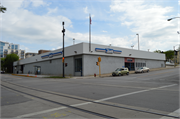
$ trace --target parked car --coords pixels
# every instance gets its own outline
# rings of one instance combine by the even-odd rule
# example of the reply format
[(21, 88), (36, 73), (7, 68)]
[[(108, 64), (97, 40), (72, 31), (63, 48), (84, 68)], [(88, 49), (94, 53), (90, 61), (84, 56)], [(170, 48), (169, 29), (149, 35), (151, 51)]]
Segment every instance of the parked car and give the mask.
[(135, 72), (136, 73), (140, 73), (149, 72), (149, 68), (145, 67), (140, 67), (136, 69)]
[(5, 72), (6, 71), (2, 71), (1, 69), (1, 74), (4, 74)]
[(117, 68), (113, 73), (112, 71), (112, 76), (120, 75), (118, 76), (120, 76), (124, 74), (129, 75), (129, 71), (128, 68)]

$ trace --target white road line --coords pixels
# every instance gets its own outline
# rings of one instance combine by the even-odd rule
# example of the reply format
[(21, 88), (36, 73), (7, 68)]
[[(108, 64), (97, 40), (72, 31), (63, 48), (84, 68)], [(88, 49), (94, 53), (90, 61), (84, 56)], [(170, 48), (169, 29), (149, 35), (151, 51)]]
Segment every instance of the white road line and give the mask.
[(86, 105), (91, 103), (93, 102), (85, 102), (87, 103), (83, 103), (71, 105), (72, 106), (77, 107), (75, 106), (79, 106)]
[[(167, 115), (174, 116), (180, 117), (180, 109), (177, 110)], [(164, 117), (159, 118), (162, 119), (175, 119), (171, 117), (162, 116)]]
[(18, 118), (22, 118), (36, 115), (50, 112), (59, 110), (67, 108), (68, 107), (58, 107), (60, 108), (55, 108), (51, 109), (38, 112), (27, 114), (19, 116), (16, 117)]
[(112, 99), (121, 97), (134, 94), (148, 91), (159, 89), (163, 88), (170, 87), (177, 85), (178, 84), (171, 84), (173, 85), (169, 85), (156, 88), (151, 88), (147, 90), (143, 90), (129, 93), (115, 96), (111, 97), (98, 100), (94, 101), (95, 102), (100, 102)]
[[(158, 89), (162, 88), (171, 87), (176, 85), (178, 84), (171, 84), (173, 85), (169, 85), (155, 88), (151, 88), (147, 90), (143, 90), (129, 93), (115, 96), (111, 97), (98, 100), (94, 101), (95, 102), (100, 102), (112, 99), (121, 97), (125, 96), (139, 93), (149, 91)], [(50, 112), (63, 109), (64, 109), (69, 107), (58, 107), (60, 108), (55, 108), (43, 111), (32, 113), (19, 116), (17, 116), (17, 118), (21, 118), (28, 117), (36, 115)], [(90, 104), (93, 102), (85, 102), (86, 103), (82, 103), (70, 105), (71, 106), (77, 107), (80, 106)]]

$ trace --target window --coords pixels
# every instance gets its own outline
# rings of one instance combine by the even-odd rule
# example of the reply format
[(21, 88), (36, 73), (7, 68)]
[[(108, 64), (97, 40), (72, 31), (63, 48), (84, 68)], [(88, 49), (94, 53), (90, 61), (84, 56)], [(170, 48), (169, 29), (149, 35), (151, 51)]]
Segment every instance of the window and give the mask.
[(17, 50), (18, 49), (18, 45), (15, 45), (15, 49)]
[(14, 49), (14, 45), (11, 45), (11, 49)]
[(78, 58), (80, 59), (75, 59), (75, 72), (81, 72), (82, 68), (82, 58)]

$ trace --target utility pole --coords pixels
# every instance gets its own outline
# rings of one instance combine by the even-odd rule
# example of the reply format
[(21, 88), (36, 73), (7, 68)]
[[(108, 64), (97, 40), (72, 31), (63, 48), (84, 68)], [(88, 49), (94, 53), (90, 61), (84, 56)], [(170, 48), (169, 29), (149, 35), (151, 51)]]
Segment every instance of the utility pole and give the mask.
[(173, 46), (174, 50), (174, 68), (175, 66), (175, 46)]
[(73, 46), (75, 43), (75, 38), (73, 38)]
[(64, 41), (65, 31), (64, 26), (64, 22), (62, 22), (63, 28), (62, 32), (63, 34), (63, 56), (62, 60), (63, 64), (63, 77), (65, 77), (64, 74)]
[(138, 51), (140, 49), (139, 46), (139, 34), (135, 34), (138, 35)]
[(91, 15), (89, 13), (89, 52), (91, 52)]

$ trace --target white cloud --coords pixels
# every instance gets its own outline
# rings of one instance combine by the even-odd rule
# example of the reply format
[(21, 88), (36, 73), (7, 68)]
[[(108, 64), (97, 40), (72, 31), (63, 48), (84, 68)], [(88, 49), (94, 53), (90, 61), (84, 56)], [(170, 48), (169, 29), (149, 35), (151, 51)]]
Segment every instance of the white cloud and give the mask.
[(88, 8), (87, 5), (84, 9), (83, 7), (84, 13), (88, 14), (89, 12), (88, 13)]
[[(0, 19), (0, 22), (2, 22), (2, 28), (3, 38), (2, 40), (8, 37), (8, 39), (12, 39), (14, 42), (19, 43), (19, 42), (33, 44), (49, 45), (54, 44), (56, 45), (60, 43), (61, 42), (60, 39), (62, 39), (62, 31), (61, 33), (62, 27), (62, 21), (66, 22), (65, 23), (65, 27), (67, 28), (72, 27), (72, 25), (71, 20), (63, 16), (54, 16), (54, 17), (46, 15), (41, 16), (39, 15), (33, 14), (33, 13), (21, 8), (21, 6), (23, 2), (19, 0), (18, 2), (14, 2), (14, 4), (10, 1), (3, 2), (3, 5), (7, 7), (8, 9), (5, 14), (2, 14), (2, 19)], [(56, 7), (55, 9), (50, 11), (51, 13), (56, 11)], [(25, 48), (28, 50), (31, 50), (29, 49)]]
[(53, 9), (48, 8), (48, 13), (46, 14), (49, 14), (56, 13), (58, 9), (57, 7)]
[(44, 3), (43, 0), (31, 0), (31, 2), (32, 2), (34, 7), (37, 7), (42, 5), (46, 5), (45, 1)]
[(107, 33), (105, 32), (108, 32), (103, 30), (102, 32)]
[[(148, 49), (152, 49), (154, 50), (158, 48), (161, 50), (168, 49), (169, 46), (174, 44), (178, 42), (177, 39), (177, 33), (175, 33), (177, 29), (178, 24), (174, 21), (168, 22), (167, 20), (169, 17), (165, 14), (172, 12), (173, 8), (171, 7), (164, 7), (153, 4), (151, 4), (145, 0), (125, 0), (127, 1), (121, 0), (117, 0), (119, 1), (112, 1), (112, 4), (110, 5), (110, 9), (112, 13), (122, 13), (118, 20), (124, 25), (131, 26), (130, 30), (135, 34), (138, 33), (140, 34), (140, 49), (144, 49), (144, 50)], [(134, 34), (134, 38), (136, 37)]]
[(180, 0), (178, 2), (180, 6)]

